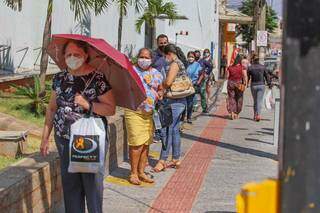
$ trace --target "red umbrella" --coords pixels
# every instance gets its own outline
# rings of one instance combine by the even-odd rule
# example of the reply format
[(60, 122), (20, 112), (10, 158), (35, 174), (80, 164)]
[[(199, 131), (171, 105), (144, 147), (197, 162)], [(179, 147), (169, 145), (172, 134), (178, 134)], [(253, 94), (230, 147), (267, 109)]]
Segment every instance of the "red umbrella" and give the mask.
[(90, 59), (89, 64), (95, 67), (100, 72), (104, 73), (113, 90), (117, 105), (123, 107), (135, 110), (146, 98), (146, 94), (140, 78), (133, 68), (132, 64), (126, 56), (114, 48), (112, 46), (102, 39), (97, 39), (75, 34), (57, 34), (52, 36), (52, 40), (47, 51), (50, 56), (59, 67), (62, 70), (67, 68), (64, 57), (63, 50), (64, 45), (70, 40), (83, 41), (89, 44), (90, 46), (88, 54)]

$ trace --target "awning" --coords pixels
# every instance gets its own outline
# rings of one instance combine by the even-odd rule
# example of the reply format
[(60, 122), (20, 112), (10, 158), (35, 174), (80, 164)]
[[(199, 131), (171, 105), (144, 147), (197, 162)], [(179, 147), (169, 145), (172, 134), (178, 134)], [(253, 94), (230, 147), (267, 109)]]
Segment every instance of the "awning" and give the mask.
[(220, 14), (219, 17), (220, 23), (227, 23), (244, 24), (251, 24), (253, 22), (253, 18), (238, 11), (227, 8), (225, 11), (225, 14)]

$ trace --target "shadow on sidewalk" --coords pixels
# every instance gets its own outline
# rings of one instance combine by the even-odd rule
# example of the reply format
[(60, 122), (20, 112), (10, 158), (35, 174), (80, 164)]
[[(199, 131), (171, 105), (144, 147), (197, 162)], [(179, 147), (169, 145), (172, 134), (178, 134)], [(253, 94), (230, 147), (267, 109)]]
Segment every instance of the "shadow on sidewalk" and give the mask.
[(261, 139), (249, 138), (245, 138), (246, 141), (250, 141), (262, 143), (270, 145), (274, 145), (274, 143), (272, 143), (260, 140)]
[[(241, 120), (245, 120), (254, 121), (252, 118), (242, 117), (238, 118)], [(261, 119), (261, 121), (272, 121), (269, 119)]]
[(273, 131), (271, 132), (261, 131), (259, 130), (255, 132), (263, 134), (268, 135), (274, 136), (272, 135), (274, 135)]
[(274, 129), (272, 128), (261, 128), (264, 130), (269, 131), (273, 133)]
[(122, 167), (117, 167), (117, 169), (111, 172), (110, 175), (110, 176), (122, 179), (127, 179), (129, 177), (130, 173), (130, 169), (120, 168)]
[(181, 137), (203, 143), (211, 145), (213, 145), (224, 148), (242, 153), (248, 154), (256, 156), (270, 159), (274, 160), (278, 160), (277, 157), (278, 159), (277, 155), (270, 153), (262, 151), (239, 146), (222, 142), (212, 140), (200, 137), (194, 136), (193, 135), (184, 133), (184, 134), (181, 135)]

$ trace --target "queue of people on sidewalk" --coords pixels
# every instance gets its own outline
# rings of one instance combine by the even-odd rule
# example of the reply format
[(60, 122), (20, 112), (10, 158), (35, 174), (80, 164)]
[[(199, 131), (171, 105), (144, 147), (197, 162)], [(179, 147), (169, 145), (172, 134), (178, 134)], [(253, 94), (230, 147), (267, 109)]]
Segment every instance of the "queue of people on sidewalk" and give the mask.
[[(105, 151), (94, 153), (98, 146), (103, 151), (107, 145), (107, 121), (105, 117), (114, 115), (118, 99), (114, 96), (116, 84), (111, 85), (107, 76), (98, 71), (101, 66), (89, 62), (93, 58), (97, 61), (97, 55), (91, 56), (94, 43), (88, 44), (88, 38), (80, 38), (74, 35), (74, 39), (59, 39), (60, 48), (54, 49), (51, 56), (65, 68), (59, 73), (54, 76), (51, 95), (46, 114), (40, 151), (45, 157), (49, 152), (49, 141), (50, 133), (54, 128), (54, 137), (60, 160), (60, 164), (65, 210), (71, 213), (85, 213), (85, 205), (90, 213), (102, 213)], [(153, 169), (154, 172), (161, 172), (170, 167), (178, 169), (181, 165), (181, 137), (180, 127), (183, 120), (192, 125), (192, 114), (198, 101), (197, 94), (199, 94), (203, 114), (207, 113), (212, 84), (215, 80), (213, 73), (214, 63), (209, 49), (205, 49), (201, 58), (201, 51), (189, 51), (186, 57), (180, 48), (173, 44), (170, 44), (167, 36), (162, 34), (157, 37), (157, 49), (153, 51), (147, 48), (141, 48), (138, 53), (136, 62), (133, 66), (133, 71), (140, 80), (145, 91), (146, 99), (135, 109), (125, 109), (124, 115), (125, 119), (131, 169), (128, 181), (135, 185), (139, 185), (143, 182), (154, 183), (154, 179), (144, 171), (148, 164), (149, 146), (157, 139), (162, 142), (160, 158)], [(250, 83), (254, 102), (254, 119), (258, 122), (261, 118), (261, 110), (262, 100), (266, 83), (271, 87), (270, 79), (264, 66), (259, 64), (259, 58), (254, 55), (251, 66), (248, 60), (238, 55), (231, 66), (227, 67), (227, 59), (224, 55), (221, 71), (228, 80), (228, 95), (227, 106), (231, 119), (237, 119), (242, 109), (243, 101), (243, 92)], [(83, 135), (81, 129), (90, 131)], [(172, 153), (172, 160), (168, 161), (170, 152)], [(104, 140), (101, 148), (99, 138)], [(89, 151), (94, 154), (88, 158)], [(80, 155), (73, 155), (74, 150)], [(86, 158), (89, 162), (83, 163)], [(94, 132), (98, 137), (89, 132)], [(51, 47), (56, 47), (57, 43)]]
[(242, 110), (243, 106), (243, 95), (246, 89), (250, 86), (253, 100), (253, 120), (258, 122), (262, 119), (261, 115), (266, 85), (271, 89), (272, 85), (270, 73), (268, 73), (266, 67), (259, 63), (259, 57), (254, 54), (251, 57), (251, 64), (246, 56), (242, 56), (238, 54), (235, 59), (233, 64), (226, 68), (226, 60), (224, 55), (221, 61), (222, 66), (219, 73), (226, 71), (227, 87), (227, 109), (229, 113), (230, 119), (239, 119), (239, 115)]
[[(162, 147), (160, 157), (157, 163), (153, 169), (154, 172), (161, 172), (170, 167), (177, 168), (181, 167), (181, 135), (180, 128), (185, 116), (187, 117), (186, 122), (192, 124), (192, 113), (195, 109), (195, 95), (199, 92), (201, 99), (202, 113), (208, 113), (207, 102), (210, 95), (210, 88), (214, 79), (212, 71), (213, 65), (209, 49), (204, 50), (202, 59), (200, 51), (189, 51), (186, 57), (180, 48), (173, 44), (170, 44), (167, 36), (162, 34), (157, 37), (157, 49), (153, 52), (146, 48), (142, 48), (138, 54), (135, 69), (143, 82), (147, 94), (147, 98), (136, 111), (126, 110), (125, 117), (128, 136), (131, 171), (128, 181), (135, 185), (139, 185), (143, 182), (152, 183), (155, 181), (144, 172), (148, 159), (148, 155), (149, 145), (154, 141), (162, 141)], [(168, 161), (170, 151), (172, 154), (172, 160)]]
[[(55, 141), (60, 159), (61, 174), (65, 211), (69, 213), (84, 213), (86, 205), (89, 213), (101, 213), (103, 200), (103, 182), (107, 142), (107, 121), (105, 117), (114, 115), (119, 100), (115, 95), (114, 87), (119, 85), (109, 83), (110, 76), (102, 74), (99, 70), (105, 63), (102, 57), (102, 64), (90, 63), (92, 59), (97, 60), (94, 49), (94, 45), (102, 45), (89, 38), (77, 35), (64, 37), (56, 36), (51, 42), (50, 55), (62, 71), (53, 76), (53, 82), (50, 100), (47, 108), (40, 151), (43, 156), (49, 155), (49, 141), (50, 135), (53, 129)], [(200, 51), (190, 51), (186, 57), (180, 48), (170, 43), (167, 35), (158, 35), (157, 40), (158, 48), (154, 51), (147, 48), (141, 48), (138, 53), (136, 62), (133, 66), (134, 71), (140, 79), (146, 94), (146, 98), (137, 109), (125, 109), (124, 116), (125, 117), (131, 169), (129, 182), (139, 186), (142, 182), (151, 183), (155, 181), (144, 171), (148, 163), (149, 146), (158, 137), (162, 143), (161, 155), (158, 162), (154, 168), (154, 172), (160, 172), (169, 167), (180, 168), (181, 146), (180, 127), (183, 114), (186, 114), (188, 124), (192, 122), (192, 114), (196, 100), (195, 95), (200, 92), (202, 110), (203, 114), (208, 112), (208, 100), (210, 96), (210, 88), (215, 80), (212, 71), (214, 67), (209, 49), (204, 50), (202, 58)], [(172, 160), (168, 162), (170, 152), (172, 152)], [(105, 58), (112, 51), (117, 51), (111, 50), (105, 53)], [(121, 53), (114, 53), (121, 57)], [(104, 48), (109, 48), (107, 44)]]

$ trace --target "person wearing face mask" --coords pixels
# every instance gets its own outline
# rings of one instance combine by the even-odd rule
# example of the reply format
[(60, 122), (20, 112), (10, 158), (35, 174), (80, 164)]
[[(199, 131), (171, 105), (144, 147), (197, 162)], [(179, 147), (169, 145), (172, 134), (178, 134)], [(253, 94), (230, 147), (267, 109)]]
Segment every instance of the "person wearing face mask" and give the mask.
[(145, 101), (139, 106), (137, 111), (133, 111), (128, 109), (125, 110), (125, 120), (128, 137), (129, 151), (131, 169), (131, 173), (129, 177), (129, 182), (135, 185), (140, 185), (141, 181), (149, 183), (153, 183), (155, 181), (145, 174), (145, 169), (148, 159), (149, 146), (153, 141), (154, 126), (153, 117), (153, 111), (154, 111), (156, 102), (162, 97), (162, 91), (161, 86), (163, 78), (159, 71), (151, 67), (152, 61), (152, 51), (146, 48), (142, 48), (139, 52), (137, 57), (138, 59), (137, 64), (134, 68), (143, 83), (147, 97)]
[(206, 99), (210, 97), (211, 78), (210, 80), (210, 78), (213, 68), (213, 64), (210, 57), (211, 57), (210, 52), (208, 49), (205, 49), (203, 54), (203, 58), (199, 60), (199, 64), (201, 65), (202, 69), (199, 79), (198, 83), (200, 86), (200, 93), (202, 112), (204, 113), (208, 113), (207, 106), (208, 100)]
[[(176, 168), (180, 167), (181, 146), (180, 129), (180, 122), (182, 114), (186, 107), (186, 98), (168, 98), (166, 97), (164, 101), (166, 105), (167, 104), (171, 106), (172, 112), (172, 118), (173, 122), (166, 130), (166, 140), (165, 138), (166, 145), (166, 149), (162, 149), (161, 152), (160, 159), (154, 169), (155, 172), (159, 172), (163, 171), (167, 167), (171, 166)], [(170, 44), (165, 47), (164, 51), (166, 59), (169, 65), (166, 78), (162, 85), (165, 90), (169, 89), (173, 83), (176, 78), (183, 75), (186, 75), (186, 70), (184, 65), (178, 57), (177, 52), (176, 45)], [(167, 162), (168, 157), (171, 149), (172, 149), (172, 160), (168, 165)]]
[(213, 71), (214, 66), (213, 62), (211, 58), (211, 54), (209, 49), (205, 49), (204, 52), (202, 62), (201, 62), (203, 67), (204, 66), (205, 68), (205, 72), (207, 77), (206, 84), (206, 102), (208, 103), (211, 96), (211, 88), (213, 84), (215, 81), (215, 77)]
[[(88, 212), (93, 213), (102, 213), (103, 191), (103, 181), (104, 175), (102, 172), (96, 173), (68, 173), (69, 159), (69, 151), (70, 129), (71, 125), (79, 119), (83, 117), (88, 111), (92, 111), (95, 116), (100, 117), (107, 123), (104, 116), (110, 116), (115, 114), (115, 101), (111, 87), (103, 74), (96, 72), (95, 68), (89, 65), (88, 46), (85, 42), (79, 41), (69, 41), (63, 46), (63, 51), (65, 62), (68, 68), (57, 74), (53, 77), (52, 91), (50, 101), (46, 111), (45, 122), (40, 149), (41, 155), (46, 156), (49, 152), (49, 137), (53, 127), (54, 129), (55, 142), (59, 153), (65, 212), (72, 213), (84, 213), (87, 205)], [(85, 205), (85, 199), (87, 204)]]
[[(198, 83), (199, 75), (202, 69), (201, 65), (195, 60), (195, 53), (191, 51), (187, 54), (189, 64), (187, 68), (187, 73), (191, 80), (195, 89), (199, 87)], [(187, 123), (192, 124), (191, 116), (193, 111), (195, 94), (192, 94), (186, 98), (187, 102)]]
[(201, 54), (200, 50), (196, 50), (194, 51), (195, 55), (195, 61), (198, 62), (199, 62), (199, 61), (201, 58)]
[(165, 61), (164, 50), (165, 46), (169, 44), (169, 40), (167, 36), (164, 34), (160, 34), (157, 38), (157, 44), (158, 48), (153, 52), (153, 60), (152, 67), (161, 72), (165, 78), (165, 71), (167, 64), (166, 59)]
[[(167, 66), (167, 63), (165, 59), (164, 52), (164, 47), (169, 44), (169, 40), (167, 36), (164, 34), (160, 34), (157, 38), (157, 49), (153, 51), (152, 67), (159, 71), (162, 75), (164, 79), (166, 76), (165, 70)], [(156, 130), (155, 132), (154, 141), (156, 143), (160, 142), (162, 137), (160, 130)]]

